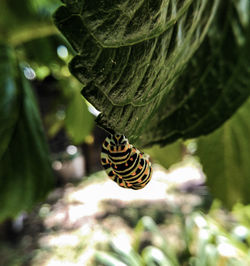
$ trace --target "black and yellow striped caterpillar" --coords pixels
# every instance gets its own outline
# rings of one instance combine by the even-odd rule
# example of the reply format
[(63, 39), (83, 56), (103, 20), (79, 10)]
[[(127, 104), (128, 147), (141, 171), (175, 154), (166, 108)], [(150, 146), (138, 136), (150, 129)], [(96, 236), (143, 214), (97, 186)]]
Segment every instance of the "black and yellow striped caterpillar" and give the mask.
[(101, 162), (109, 178), (116, 182), (120, 186), (125, 188), (129, 188), (137, 190), (142, 188), (146, 186), (150, 180), (152, 175), (152, 171), (151, 164), (144, 154), (130, 144), (127, 139), (124, 135), (115, 134), (107, 137), (104, 141), (102, 147), (101, 158)]

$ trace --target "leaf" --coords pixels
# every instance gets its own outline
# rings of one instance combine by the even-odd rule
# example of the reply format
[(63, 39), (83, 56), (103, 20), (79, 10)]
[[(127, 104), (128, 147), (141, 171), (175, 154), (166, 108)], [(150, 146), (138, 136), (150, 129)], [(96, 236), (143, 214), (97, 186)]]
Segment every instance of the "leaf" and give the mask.
[(6, 1), (0, 1), (0, 10), (5, 10), (1, 13), (0, 20), (0, 42), (5, 42), (12, 46), (16, 47), (23, 43), (32, 39), (41, 38), (50, 35), (58, 33), (51, 20), (51, 15), (60, 4), (60, 0), (22, 0), (18, 1), (12, 0)]
[(13, 54), (13, 51), (4, 45), (0, 43), (0, 126), (0, 159), (6, 150), (8, 146), (14, 130), (16, 122), (18, 118), (20, 106), (20, 95), (17, 82), (16, 81), (17, 74), (16, 70), (17, 64)]
[(177, 142), (171, 144), (166, 146), (167, 147), (162, 147), (156, 146), (156, 145), (150, 148), (146, 149), (144, 149), (144, 152), (150, 155), (151, 161), (152, 159), (154, 163), (156, 162), (160, 164), (166, 168), (168, 168), (174, 164), (179, 162), (182, 160), (183, 154), (183, 146), (181, 141), (177, 141)]
[[(1, 204), (0, 221), (10, 217), (14, 217), (23, 210), (29, 210), (35, 202), (43, 199), (52, 186), (53, 178), (48, 152), (47, 145), (37, 107), (31, 88), (27, 80), (26, 81), (21, 70), (17, 68), (14, 72), (18, 73), (16, 84), (18, 84), (18, 90), (21, 95), (21, 106), (18, 119), (16, 122), (13, 133), (6, 149), (0, 161), (0, 200)], [(10, 86), (9, 89), (14, 90)]]
[[(152, 218), (148, 216), (145, 216), (140, 219), (135, 228), (135, 233), (134, 248), (138, 253), (139, 248), (139, 244), (141, 240), (143, 231), (147, 231), (150, 232), (154, 237), (158, 236), (158, 248), (163, 252), (166, 259), (171, 262), (170, 265), (177, 266), (179, 265), (176, 253), (170, 245), (167, 239), (163, 237), (156, 224)], [(151, 259), (151, 249), (149, 249), (149, 252), (146, 252), (145, 249), (144, 250), (146, 254), (143, 255), (143, 256), (145, 260), (145, 256), (150, 256), (147, 258)]]
[(102, 1), (64, 0), (65, 5), (59, 8), (54, 15), (54, 19), (57, 26), (78, 53), (70, 64), (70, 70), (85, 86), (81, 93), (102, 113), (96, 121), (107, 130), (125, 134), (132, 143), (136, 141), (161, 103), (164, 96), (169, 94), (173, 90), (177, 90), (174, 85), (188, 61), (200, 45), (214, 16), (218, 2), (217, 0), (212, 1), (204, 0), (166, 1), (161, 0), (153, 1), (149, 0), (139, 1)]
[(142, 254), (143, 260), (144, 260), (146, 265), (151, 266), (169, 266), (173, 265), (171, 260), (169, 260), (163, 252), (159, 248), (152, 246), (147, 246), (147, 247), (143, 249)]
[(250, 122), (249, 118), (250, 110), (250, 98), (237, 112), (233, 117), (224, 124), (225, 125), (208, 136), (199, 138), (198, 143), (198, 148), (197, 153), (200, 158), (204, 170), (207, 176), (207, 183), (213, 196), (223, 201), (226, 206), (231, 207), (234, 203), (239, 202), (246, 204), (250, 204), (250, 166), (249, 162), (250, 154)]
[(101, 265), (108, 266), (126, 266), (126, 264), (125, 264), (117, 258), (114, 254), (110, 252), (96, 251), (94, 255), (97, 263), (101, 263)]
[(165, 145), (181, 138), (187, 139), (210, 133), (224, 123), (248, 97), (250, 93), (250, 30), (250, 1), (241, 0), (239, 1), (221, 1), (220, 7), (214, 22), (207, 36), (202, 45), (194, 56), (184, 72), (174, 86), (178, 89), (172, 91), (162, 102), (161, 106), (158, 111), (151, 120), (140, 139), (140, 145), (151, 145), (155, 143)]
[(65, 124), (67, 133), (68, 133), (72, 140), (75, 144), (79, 144), (85, 141), (86, 137), (89, 136), (92, 130), (94, 123), (94, 119), (90, 112), (89, 113), (87, 105), (85, 101), (81, 96), (79, 91), (75, 90), (73, 93), (72, 99), (70, 101), (66, 109), (66, 113)]

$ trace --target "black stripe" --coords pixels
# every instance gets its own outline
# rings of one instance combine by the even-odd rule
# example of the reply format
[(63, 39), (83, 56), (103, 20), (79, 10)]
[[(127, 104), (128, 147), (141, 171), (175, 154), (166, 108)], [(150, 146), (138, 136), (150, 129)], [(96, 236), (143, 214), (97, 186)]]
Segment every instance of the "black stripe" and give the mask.
[(114, 152), (109, 152), (109, 155), (110, 157), (115, 159), (115, 157), (122, 157), (131, 153), (132, 149), (130, 148), (127, 149), (127, 150), (123, 152), (119, 151), (118, 153), (118, 151)]
[(102, 148), (101, 152), (102, 152), (108, 155), (108, 150), (103, 147)]
[(103, 146), (106, 147), (110, 144), (105, 140), (103, 143)]
[[(132, 155), (127, 161), (122, 164), (117, 164), (116, 167), (118, 168), (113, 167), (114, 165), (115, 164), (111, 164), (112, 168), (114, 168), (115, 172), (123, 176), (128, 175), (131, 173), (132, 173), (137, 169), (139, 162), (139, 155), (135, 153), (135, 154)], [(127, 163), (127, 167), (126, 165)]]
[(110, 165), (108, 164), (103, 164), (103, 167), (106, 171), (106, 169), (110, 168)]

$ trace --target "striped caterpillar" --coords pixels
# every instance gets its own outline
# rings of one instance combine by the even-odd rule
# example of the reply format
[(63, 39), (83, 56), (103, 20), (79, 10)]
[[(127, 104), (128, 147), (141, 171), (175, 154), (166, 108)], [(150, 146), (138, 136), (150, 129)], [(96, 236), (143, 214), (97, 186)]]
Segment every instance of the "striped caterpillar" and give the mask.
[(136, 190), (140, 189), (146, 186), (150, 180), (152, 176), (152, 171), (151, 164), (144, 154), (130, 144), (129, 145), (128, 139), (123, 135), (115, 134), (107, 137), (104, 141), (102, 147), (101, 158), (101, 162), (108, 176), (121, 187), (128, 188)]

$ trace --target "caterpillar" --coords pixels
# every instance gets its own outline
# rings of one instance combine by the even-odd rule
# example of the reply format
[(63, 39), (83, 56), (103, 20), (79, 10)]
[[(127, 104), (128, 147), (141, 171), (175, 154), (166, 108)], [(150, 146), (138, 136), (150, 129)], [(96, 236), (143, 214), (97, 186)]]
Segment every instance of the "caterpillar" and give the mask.
[(130, 144), (129, 143), (127, 138), (123, 135), (117, 134), (107, 136), (102, 145), (101, 159), (101, 163), (106, 172), (110, 179), (117, 183), (119, 186), (136, 190), (141, 189), (146, 186), (151, 179), (152, 175), (152, 169), (151, 164), (146, 156), (141, 152)]

